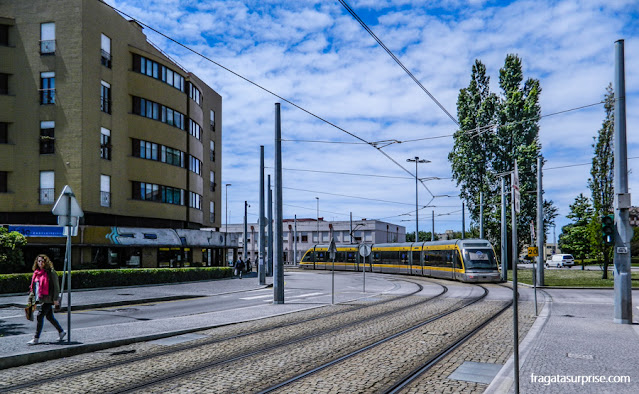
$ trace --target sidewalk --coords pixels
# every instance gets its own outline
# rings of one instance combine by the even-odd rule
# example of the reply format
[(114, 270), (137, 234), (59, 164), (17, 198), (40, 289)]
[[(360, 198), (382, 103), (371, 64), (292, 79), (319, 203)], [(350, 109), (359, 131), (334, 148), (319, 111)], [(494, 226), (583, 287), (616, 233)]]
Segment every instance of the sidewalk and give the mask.
[[(543, 289), (546, 296), (546, 303), (537, 320), (519, 346), (520, 362), (519, 389), (521, 393), (601, 393), (605, 392), (624, 393), (639, 393), (639, 371), (636, 366), (639, 349), (639, 324), (613, 324), (614, 306), (614, 292), (609, 290)], [(512, 355), (487, 389), (486, 393), (514, 393), (513, 359)], [(639, 292), (633, 291), (633, 313), (635, 322), (639, 320), (639, 313), (636, 308), (639, 301)], [(629, 377), (629, 381), (613, 383), (607, 380), (628, 379), (624, 377)]]
[[(263, 318), (310, 308), (317, 305), (295, 303), (278, 305), (267, 304), (233, 310), (233, 313), (222, 311), (170, 318), (120, 324), (116, 330), (104, 326), (85, 328), (74, 328), (72, 332), (71, 343), (53, 341), (55, 333), (47, 332), (42, 335), (40, 345), (27, 347), (26, 342), (33, 337), (32, 326), (28, 331), (13, 335), (0, 336), (0, 370), (7, 368), (135, 343), (189, 333), (222, 325)], [(153, 301), (179, 299), (227, 294), (254, 289), (261, 289), (272, 285), (272, 277), (267, 278), (267, 286), (259, 286), (255, 272), (241, 279), (228, 279), (153, 286), (110, 288), (72, 292), (72, 310), (80, 310), (106, 306), (127, 305)], [(21, 313), (27, 295), (0, 296), (0, 313), (9, 314)], [(4, 324), (3, 331), (9, 331), (13, 328)], [(4, 317), (0, 314), (0, 323)]]

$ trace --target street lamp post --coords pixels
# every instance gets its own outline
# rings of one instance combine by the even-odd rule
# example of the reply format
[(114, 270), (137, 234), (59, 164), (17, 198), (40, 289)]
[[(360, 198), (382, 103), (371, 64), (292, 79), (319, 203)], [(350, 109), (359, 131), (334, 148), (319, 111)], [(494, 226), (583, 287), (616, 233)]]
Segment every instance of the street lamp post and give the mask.
[(227, 259), (228, 257), (227, 243), (228, 229), (228, 187), (232, 185), (233, 184), (228, 183), (226, 184), (225, 185), (225, 195), (226, 193), (225, 200), (225, 238), (224, 236), (225, 242), (225, 252)]
[(430, 161), (425, 159), (421, 159), (417, 156), (416, 156), (412, 159), (408, 159), (405, 161), (410, 162), (415, 162), (415, 169), (416, 167), (415, 176), (415, 180), (416, 202), (416, 223), (415, 242), (419, 241), (418, 236), (419, 238), (418, 216), (419, 209), (418, 208), (418, 164), (421, 163), (429, 163)]

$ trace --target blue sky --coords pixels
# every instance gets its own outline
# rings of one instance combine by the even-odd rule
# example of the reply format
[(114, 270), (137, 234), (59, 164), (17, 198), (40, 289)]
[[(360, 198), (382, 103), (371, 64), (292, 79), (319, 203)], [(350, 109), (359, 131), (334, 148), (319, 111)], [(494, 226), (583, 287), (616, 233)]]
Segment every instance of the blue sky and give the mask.
[[(337, 1), (283, 1), (106, 0), (111, 5), (318, 116), (367, 141), (403, 140), (382, 149), (391, 160), (366, 144), (271, 95), (147, 29), (148, 38), (223, 96), (223, 173), (217, 184), (231, 183), (228, 196), (229, 224), (242, 221), (244, 200), (249, 201), (249, 222), (258, 220), (259, 146), (265, 145), (267, 167), (273, 167), (274, 102), (282, 102), (284, 217), (315, 217), (319, 196), (320, 216), (330, 220), (348, 220), (351, 211), (354, 219), (377, 218), (406, 226), (408, 232), (415, 230), (415, 204), (414, 164), (405, 161), (415, 155), (432, 161), (419, 167), (419, 177), (438, 177), (419, 190), (419, 206), (433, 205), (420, 211), (420, 230), (431, 230), (431, 212), (435, 212), (435, 231), (461, 230), (461, 205), (447, 159), (456, 125), (403, 71)], [(639, 157), (639, 114), (639, 0), (508, 1), (458, 0), (425, 1), (393, 0), (352, 0), (347, 3), (429, 91), (455, 117), (458, 92), (469, 84), (472, 63), (478, 58), (486, 65), (494, 92), (498, 92), (498, 74), (508, 53), (516, 54), (523, 60), (524, 78), (539, 78), (542, 90), (540, 103), (543, 115), (597, 103), (603, 99), (606, 87), (614, 78), (614, 42), (625, 39), (626, 94), (628, 157)], [(545, 196), (558, 206), (557, 231), (569, 221), (565, 217), (579, 192), (589, 195), (587, 184), (593, 151), (592, 142), (604, 118), (603, 104), (541, 119), (540, 139), (546, 163), (544, 175)], [(630, 193), (639, 192), (637, 159), (629, 160)], [(218, 214), (225, 215), (225, 206), (218, 208)]]

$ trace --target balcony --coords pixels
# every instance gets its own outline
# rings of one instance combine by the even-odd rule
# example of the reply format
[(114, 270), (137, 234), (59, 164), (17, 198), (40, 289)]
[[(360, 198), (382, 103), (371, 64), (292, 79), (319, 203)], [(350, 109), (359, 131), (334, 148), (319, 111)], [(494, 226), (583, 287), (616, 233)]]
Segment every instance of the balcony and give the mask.
[(40, 188), (39, 191), (39, 203), (42, 205), (50, 205), (54, 204), (55, 200), (55, 192), (54, 188)]
[(41, 40), (40, 43), (40, 54), (43, 55), (55, 55), (56, 40)]
[(111, 205), (111, 194), (110, 192), (102, 191), (100, 193), (100, 205), (103, 207), (110, 207)]

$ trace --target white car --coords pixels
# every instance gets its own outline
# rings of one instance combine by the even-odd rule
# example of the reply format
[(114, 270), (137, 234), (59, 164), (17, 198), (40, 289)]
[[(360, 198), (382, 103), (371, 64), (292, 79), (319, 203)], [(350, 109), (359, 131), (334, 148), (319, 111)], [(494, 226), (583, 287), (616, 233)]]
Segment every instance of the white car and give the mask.
[(565, 267), (569, 268), (574, 265), (574, 257), (570, 254), (554, 254), (551, 259), (546, 261), (546, 267), (555, 266), (558, 268)]

